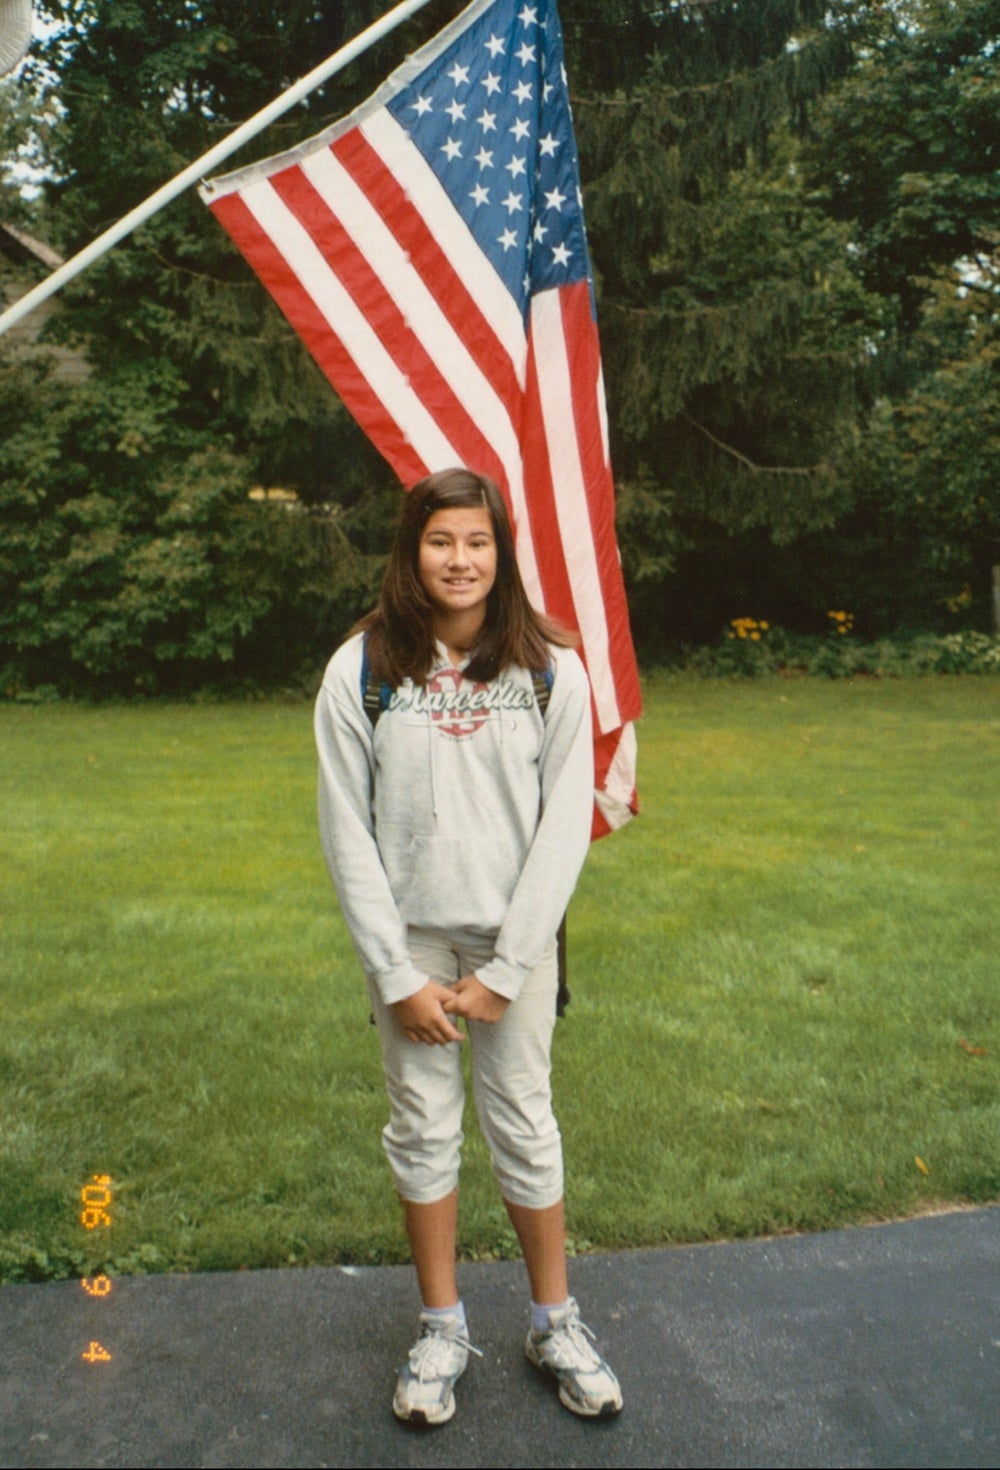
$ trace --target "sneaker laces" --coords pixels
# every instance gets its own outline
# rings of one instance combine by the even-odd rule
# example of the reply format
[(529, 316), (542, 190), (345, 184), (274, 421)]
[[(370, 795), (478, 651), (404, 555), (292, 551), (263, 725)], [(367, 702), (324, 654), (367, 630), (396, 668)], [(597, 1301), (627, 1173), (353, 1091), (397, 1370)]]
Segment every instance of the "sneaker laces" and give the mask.
[(444, 1328), (436, 1328), (424, 1322), (418, 1342), (409, 1351), (409, 1363), (411, 1372), (421, 1382), (454, 1375), (454, 1368), (452, 1355), (456, 1346), (482, 1358), (483, 1352), (472, 1345), (465, 1333), (453, 1333)]
[(591, 1344), (596, 1341), (595, 1334), (574, 1312), (564, 1322), (553, 1327), (547, 1336), (550, 1344), (558, 1351), (552, 1355), (559, 1366), (585, 1371), (595, 1371), (603, 1367), (603, 1362), (595, 1348)]

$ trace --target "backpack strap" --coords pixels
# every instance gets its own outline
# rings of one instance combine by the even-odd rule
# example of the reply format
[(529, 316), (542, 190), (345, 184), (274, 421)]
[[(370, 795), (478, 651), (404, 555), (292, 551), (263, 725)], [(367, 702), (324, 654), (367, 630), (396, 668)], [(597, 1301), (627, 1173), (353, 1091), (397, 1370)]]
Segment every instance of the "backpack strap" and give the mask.
[(567, 940), (567, 916), (564, 914), (557, 931), (557, 970), (558, 980), (556, 1002), (556, 1018), (562, 1018), (571, 999), (571, 994), (568, 984)]
[(368, 652), (367, 633), (363, 637), (360, 683), (361, 698), (364, 711), (372, 727), (373, 731), (381, 714), (388, 706), (392, 691), (390, 685), (385, 681), (379, 681), (372, 673)]
[(543, 672), (532, 671), (532, 680), (536, 702), (541, 716), (544, 721), (552, 690), (554, 678), (554, 672), (550, 663)]

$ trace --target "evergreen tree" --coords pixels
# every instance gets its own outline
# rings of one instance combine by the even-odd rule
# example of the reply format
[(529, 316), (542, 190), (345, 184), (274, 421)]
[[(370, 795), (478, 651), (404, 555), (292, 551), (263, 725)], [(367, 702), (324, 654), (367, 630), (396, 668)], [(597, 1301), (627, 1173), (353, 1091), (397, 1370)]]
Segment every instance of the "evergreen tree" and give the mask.
[[(828, 218), (807, 187), (799, 155), (817, 100), (851, 63), (847, 25), (832, 22), (829, 5), (802, 0), (764, 0), (752, 6), (723, 0), (711, 5), (633, 6), (649, 47), (641, 76), (618, 73), (615, 95), (580, 96), (576, 102), (591, 240), (597, 268), (615, 461), (620, 479), (624, 550), (639, 633), (654, 646), (672, 631), (707, 637), (743, 608), (734, 606), (733, 554), (759, 567), (762, 542), (789, 543), (811, 530), (832, 525), (844, 508), (837, 465), (857, 421), (866, 343), (881, 328), (881, 303), (860, 285), (851, 269), (849, 228)], [(755, 611), (795, 618), (812, 595), (819, 617), (828, 605), (826, 589), (789, 587), (783, 607), (750, 577), (745, 594), (773, 599)]]

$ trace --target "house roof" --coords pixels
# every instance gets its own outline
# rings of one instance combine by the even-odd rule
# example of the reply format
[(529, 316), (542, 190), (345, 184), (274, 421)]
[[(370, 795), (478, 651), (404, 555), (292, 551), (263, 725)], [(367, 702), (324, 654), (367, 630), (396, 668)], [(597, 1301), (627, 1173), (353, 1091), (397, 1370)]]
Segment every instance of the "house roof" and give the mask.
[[(18, 270), (23, 266), (33, 264), (49, 273), (63, 263), (62, 257), (51, 247), (19, 227), (0, 219), (0, 310), (17, 300), (30, 283)], [(9, 348), (34, 347), (39, 343), (39, 334), (50, 314), (61, 310), (59, 303), (51, 299), (42, 303), (38, 309), (13, 325), (0, 340), (0, 355)], [(89, 375), (90, 370), (85, 353), (81, 348), (45, 342), (44, 350), (53, 361), (55, 375), (63, 381), (79, 383)]]
[(22, 229), (0, 220), (0, 253), (5, 255), (17, 265), (21, 265), (34, 261), (51, 270), (58, 268), (63, 262), (63, 258), (51, 247), (31, 235)]

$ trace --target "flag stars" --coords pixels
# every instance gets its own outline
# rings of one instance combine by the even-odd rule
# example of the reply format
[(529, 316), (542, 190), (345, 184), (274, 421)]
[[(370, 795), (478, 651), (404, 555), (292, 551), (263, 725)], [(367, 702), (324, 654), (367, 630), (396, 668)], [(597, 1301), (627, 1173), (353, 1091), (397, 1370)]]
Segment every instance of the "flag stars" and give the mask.
[(485, 24), (469, 47), (453, 49), (449, 59), (412, 82), (392, 109), (411, 134), (471, 231), (523, 308), (533, 290), (565, 285), (586, 271), (586, 244), (574, 234), (579, 184), (566, 93), (560, 81), (560, 52), (549, 48), (555, 25), (544, 31), (544, 7), (536, 0), (518, 0), (506, 13), (513, 18), (492, 32)]

